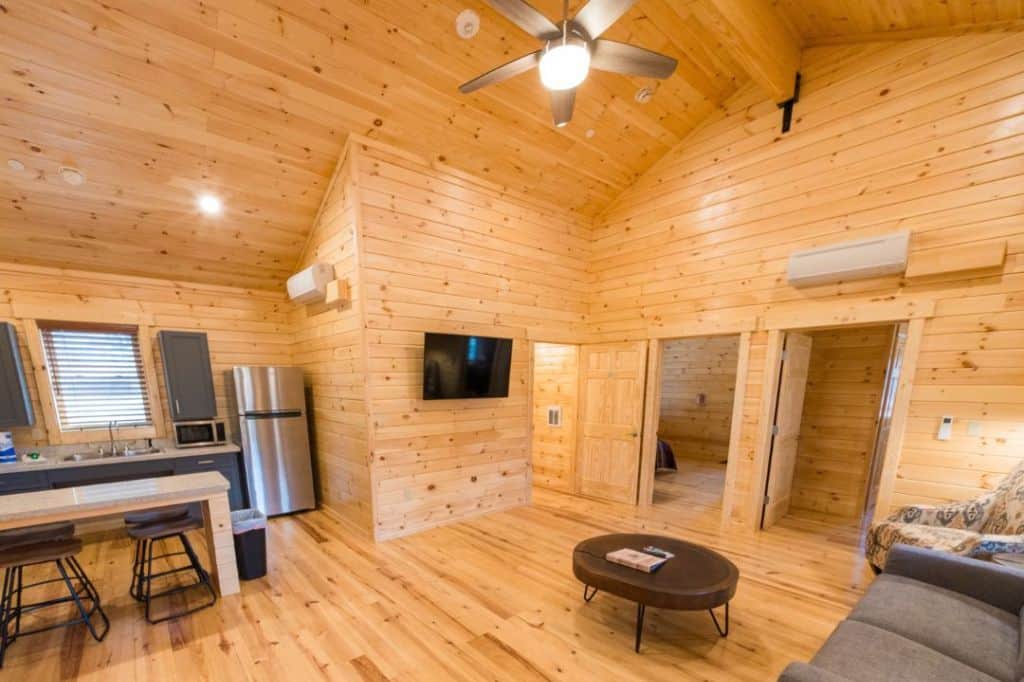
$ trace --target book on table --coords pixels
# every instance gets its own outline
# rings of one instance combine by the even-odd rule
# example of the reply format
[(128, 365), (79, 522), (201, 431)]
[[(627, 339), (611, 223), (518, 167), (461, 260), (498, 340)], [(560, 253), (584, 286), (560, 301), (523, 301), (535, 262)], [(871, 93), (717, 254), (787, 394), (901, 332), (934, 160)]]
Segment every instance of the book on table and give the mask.
[(605, 557), (608, 561), (647, 573), (652, 573), (656, 571), (667, 561), (669, 557), (658, 556), (638, 550), (625, 548), (606, 553)]

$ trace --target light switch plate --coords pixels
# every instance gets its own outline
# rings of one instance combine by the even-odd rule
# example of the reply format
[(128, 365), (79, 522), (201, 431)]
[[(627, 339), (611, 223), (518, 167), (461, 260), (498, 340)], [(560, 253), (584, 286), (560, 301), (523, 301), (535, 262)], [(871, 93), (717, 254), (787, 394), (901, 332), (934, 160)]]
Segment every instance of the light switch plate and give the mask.
[(972, 420), (968, 422), (967, 429), (967, 435), (974, 437), (980, 437), (982, 434), (982, 424), (980, 421)]
[(937, 440), (946, 441), (950, 440), (951, 436), (953, 421), (953, 416), (943, 416), (940, 425), (937, 436)]

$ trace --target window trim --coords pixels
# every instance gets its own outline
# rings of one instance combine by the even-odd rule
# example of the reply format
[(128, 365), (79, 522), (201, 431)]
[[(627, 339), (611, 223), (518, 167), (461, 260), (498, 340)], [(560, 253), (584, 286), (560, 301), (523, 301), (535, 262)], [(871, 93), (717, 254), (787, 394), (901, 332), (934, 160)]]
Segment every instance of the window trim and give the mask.
[[(53, 445), (95, 443), (105, 441), (108, 437), (106, 428), (61, 430), (59, 419), (53, 399), (53, 391), (38, 321), (34, 319), (25, 319), (24, 323), (26, 339), (49, 442)], [(117, 429), (117, 438), (121, 441), (164, 437), (166, 432), (152, 345), (153, 330), (147, 325), (124, 324), (117, 322), (96, 322), (95, 325), (119, 326), (136, 330), (142, 363), (143, 375), (149, 402), (152, 425)], [(83, 326), (83, 320), (47, 318), (46, 323), (65, 324), (69, 327)]]

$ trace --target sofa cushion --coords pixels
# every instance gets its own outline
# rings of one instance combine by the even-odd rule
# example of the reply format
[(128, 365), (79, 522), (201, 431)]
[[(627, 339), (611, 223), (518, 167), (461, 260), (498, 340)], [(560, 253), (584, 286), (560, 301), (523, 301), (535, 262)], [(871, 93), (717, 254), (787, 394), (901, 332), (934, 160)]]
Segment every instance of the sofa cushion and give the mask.
[(863, 622), (848, 620), (840, 624), (812, 660), (811, 665), (842, 676), (852, 682), (907, 682), (911, 681), (948, 682), (995, 682), (995, 678), (907, 638)]
[(918, 643), (1001, 680), (1014, 681), (1020, 647), (1020, 619), (1015, 615), (991, 605), (961, 594), (902, 576), (882, 574), (873, 584), (851, 613), (849, 619), (878, 627)]

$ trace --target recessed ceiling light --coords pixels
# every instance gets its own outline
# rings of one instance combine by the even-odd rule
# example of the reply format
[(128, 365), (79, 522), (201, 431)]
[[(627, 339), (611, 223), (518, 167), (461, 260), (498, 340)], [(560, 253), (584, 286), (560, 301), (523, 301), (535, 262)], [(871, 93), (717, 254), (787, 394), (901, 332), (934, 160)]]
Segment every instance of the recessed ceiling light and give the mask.
[(217, 197), (210, 194), (202, 194), (198, 200), (198, 206), (201, 212), (208, 215), (216, 215), (220, 214), (223, 208), (221, 200)]
[(17, 159), (10, 159), (7, 161), (7, 165), (12, 171), (20, 172), (25, 170), (25, 164)]
[(585, 131), (585, 135), (588, 139), (592, 138), (596, 135), (596, 131), (592, 128)]
[(81, 186), (85, 181), (85, 176), (81, 171), (75, 168), (67, 166), (61, 166), (58, 170), (59, 175), (63, 181), (72, 186)]

